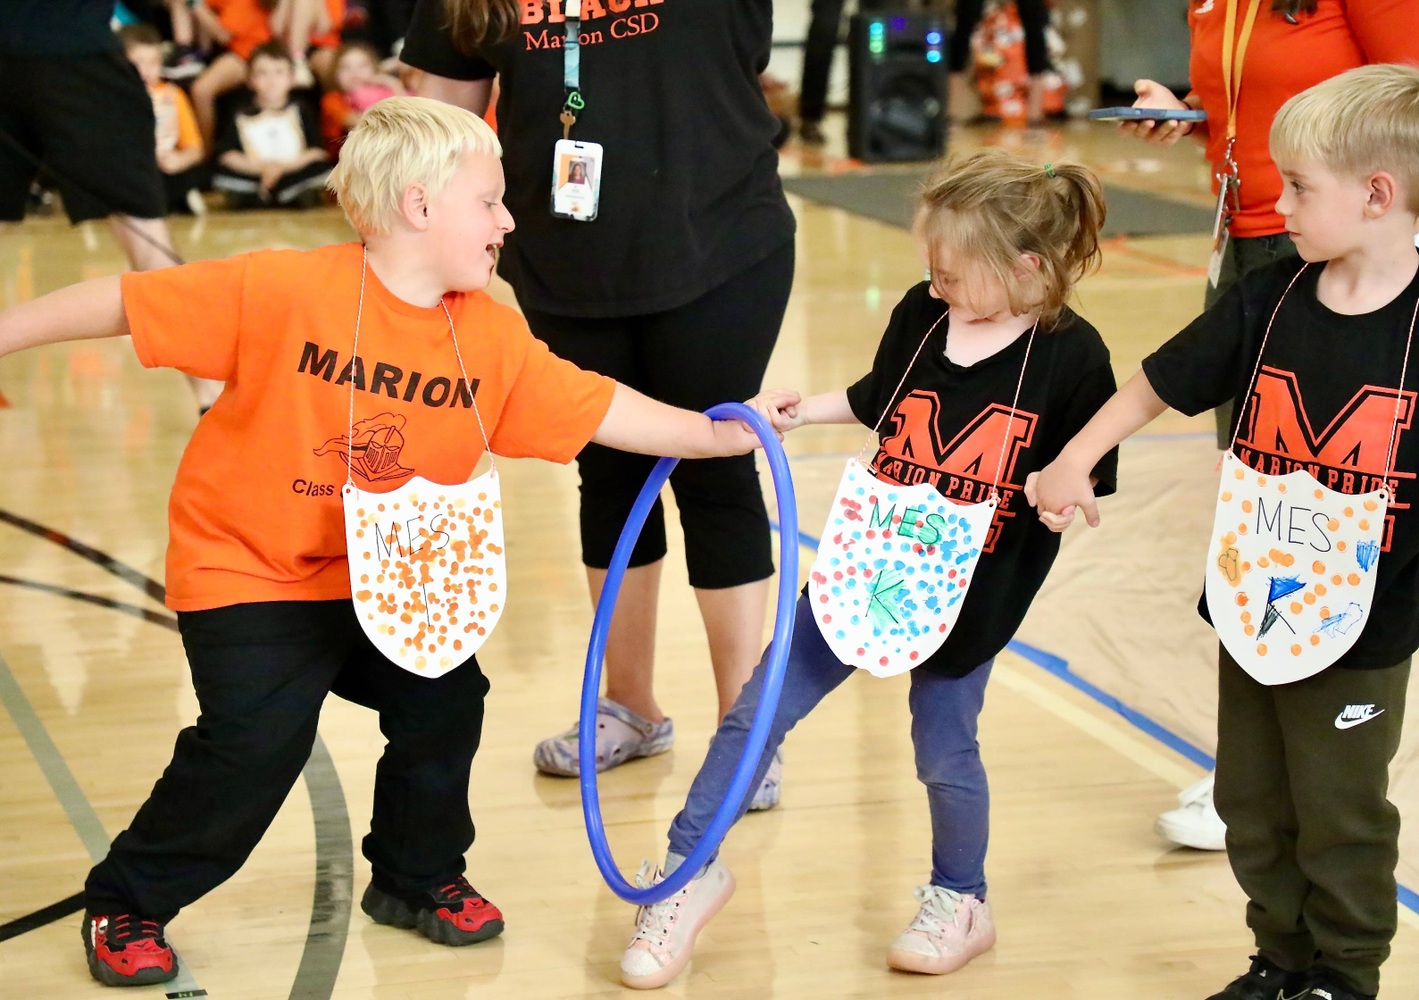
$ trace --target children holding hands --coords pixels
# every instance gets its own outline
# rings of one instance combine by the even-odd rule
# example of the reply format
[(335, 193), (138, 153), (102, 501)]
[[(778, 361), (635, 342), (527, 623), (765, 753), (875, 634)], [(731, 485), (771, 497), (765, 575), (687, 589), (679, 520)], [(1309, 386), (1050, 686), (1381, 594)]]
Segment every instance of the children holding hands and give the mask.
[[(1065, 305), (1076, 281), (1096, 264), (1104, 209), (1098, 181), (1082, 166), (1031, 164), (1000, 150), (985, 150), (943, 166), (925, 184), (914, 230), (929, 277), (909, 290), (894, 310), (871, 371), (850, 387), (802, 399), (770, 392), (753, 401), (783, 432), (811, 423), (858, 423), (880, 434), (869, 469), (850, 461), (804, 595), (800, 599), (780, 700), (754, 782), (761, 782), (788, 731), (861, 666), (880, 675), (912, 669), (910, 701), (918, 775), (927, 788), (934, 861), (928, 882), (915, 890), (918, 913), (889, 949), (886, 961), (897, 969), (936, 974), (952, 972), (994, 945), (995, 935), (985, 876), (989, 796), (975, 732), (994, 658), (1016, 630), (1058, 551), (1058, 536), (1024, 513), (1024, 477), (1047, 464), (1115, 389), (1108, 352), (1096, 330)], [(638, 910), (635, 935), (621, 958), (622, 982), (637, 989), (664, 986), (688, 965), (698, 932), (731, 897), (735, 880), (717, 857), (677, 895)], [(683, 809), (671, 824), (664, 873), (675, 870), (698, 844), (729, 787), (764, 686), (762, 661), (720, 726)], [(1114, 455), (1100, 456), (1089, 469), (1101, 492), (1114, 487)], [(638, 881), (659, 879), (646, 864)], [(958, 616), (966, 616), (971, 627), (951, 629)]]
[[(141, 363), (223, 381), (227, 387), (197, 428), (177, 472), (170, 507), (166, 603), (177, 612), (201, 713), (179, 736), (174, 758), (133, 820), (88, 877), (83, 936), (91, 975), (110, 986), (166, 982), (178, 973), (163, 925), (240, 868), (273, 819), (309, 757), (322, 702), (330, 691), (378, 711), (387, 746), (378, 767), (370, 829), (362, 844), (374, 874), (360, 905), (377, 922), (415, 929), (437, 943), (461, 946), (501, 933), (503, 917), (462, 875), (473, 835), (468, 786), (488, 685), (475, 656), (437, 675), (419, 659), (398, 666), (375, 647), (348, 564), (361, 553), (347, 547), (341, 495), (375, 505), (383, 492), (420, 480), (431, 494), (465, 485), (484, 452), (569, 462), (588, 441), (660, 456), (713, 457), (750, 452), (759, 439), (742, 425), (675, 409), (554, 357), (514, 311), (485, 294), (499, 246), (514, 224), (505, 207), (499, 141), (478, 116), (431, 100), (399, 97), (372, 106), (349, 138), (331, 184), (361, 241), (303, 252), (267, 251), (84, 282), (0, 312), (0, 354), (59, 341), (129, 335)], [(501, 516), (495, 503), (479, 511), (489, 525)], [(473, 579), (458, 578), (459, 593), (472, 594)], [(488, 549), (478, 534), (464, 554)]]

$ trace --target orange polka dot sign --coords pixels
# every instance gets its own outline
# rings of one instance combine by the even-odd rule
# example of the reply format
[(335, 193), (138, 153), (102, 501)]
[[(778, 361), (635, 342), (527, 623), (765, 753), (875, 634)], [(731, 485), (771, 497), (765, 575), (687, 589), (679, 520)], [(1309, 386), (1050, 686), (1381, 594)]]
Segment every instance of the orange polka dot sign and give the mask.
[(345, 522), (353, 600), (360, 623), (375, 646), (395, 664), (421, 676), (438, 677), (463, 663), (479, 649), (499, 619), (505, 603), (507, 579), (499, 481), (495, 470), (456, 487), (439, 485), (417, 477), (392, 492), (373, 494), (348, 485), (344, 488)]
[(1354, 645), (1369, 620), (1389, 498), (1385, 489), (1363, 494), (1343, 494), (1324, 487), (1304, 470), (1277, 477), (1258, 474), (1229, 451), (1223, 457), (1215, 521), (1206, 572), (1206, 596), (1209, 612), (1221, 642), (1241, 667), (1262, 684), (1277, 685), (1304, 679), (1326, 669)]

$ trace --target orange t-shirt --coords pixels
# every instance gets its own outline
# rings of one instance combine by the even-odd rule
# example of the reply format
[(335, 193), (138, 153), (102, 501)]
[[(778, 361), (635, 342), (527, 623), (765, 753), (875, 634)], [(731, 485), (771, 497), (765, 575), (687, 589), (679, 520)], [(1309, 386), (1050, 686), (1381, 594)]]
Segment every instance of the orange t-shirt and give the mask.
[[(220, 23), (232, 36), (226, 44), (226, 48), (248, 61), (253, 50), (273, 38), (269, 21), (270, 13), (258, 0), (205, 0), (206, 6), (216, 14)], [(332, 25), (331, 32), (309, 38), (313, 47), (334, 47), (340, 44), (339, 32), (345, 16), (346, 0), (325, 0), (326, 9)]]
[[(1309, 87), (1357, 66), (1383, 62), (1419, 63), (1419, 5), (1410, 0), (1320, 0), (1314, 14), (1296, 14), (1296, 25), (1270, 9), (1270, 0), (1233, 0), (1237, 5), (1237, 36), (1250, 1), (1260, 3), (1245, 59), (1238, 93), (1236, 159), (1239, 166), (1241, 211), (1232, 218), (1231, 233), (1238, 238), (1284, 233), (1286, 223), (1273, 207), (1282, 190), (1282, 181), (1269, 153), (1270, 124), (1285, 101)], [(1191, 30), (1190, 76), (1192, 88), (1208, 115), (1207, 158), (1214, 168), (1221, 164), (1226, 142), (1228, 105), (1222, 74), (1222, 51), (1227, 0), (1191, 0), (1188, 17)]]
[[(586, 445), (606, 414), (616, 383), (551, 355), (516, 311), (479, 292), (446, 296), (469, 381), (463, 381), (444, 311), (407, 304), (385, 289), (372, 270), (367, 273), (357, 355), (352, 358), (361, 276), (361, 246), (344, 244), (307, 251), (265, 251), (122, 276), (122, 295), (135, 350), (145, 367), (166, 366), (228, 384), (214, 407), (199, 423), (181, 460), (170, 500), (166, 580), (168, 607), (184, 612), (261, 601), (341, 599), (350, 596), (341, 492), (348, 470), (360, 489), (385, 493), (417, 475), (436, 483), (465, 483), (485, 449), (473, 406), (474, 400), (496, 455), (568, 462)], [(348, 411), (354, 385), (353, 445)]]
[(152, 100), (157, 125), (156, 134), (157, 151), (203, 149), (201, 135), (192, 106), (185, 92), (175, 84), (165, 81), (160, 81), (148, 90)]

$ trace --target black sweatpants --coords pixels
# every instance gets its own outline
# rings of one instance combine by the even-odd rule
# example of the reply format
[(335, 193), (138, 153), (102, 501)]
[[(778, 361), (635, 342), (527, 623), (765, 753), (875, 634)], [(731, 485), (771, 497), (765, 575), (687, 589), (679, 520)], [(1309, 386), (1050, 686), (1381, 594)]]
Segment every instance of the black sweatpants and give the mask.
[(164, 923), (235, 873), (258, 843), (305, 766), (315, 739), (321, 705), (329, 692), (377, 711), (386, 746), (377, 767), (371, 828), (362, 845), (376, 884), (386, 891), (413, 891), (443, 884), (461, 875), (475, 833), (468, 807), (469, 772), (479, 742), (488, 683), (474, 658), (435, 680), (417, 676), (390, 663), (365, 638), (350, 600), (256, 603), (178, 614), (200, 711), (196, 724), (179, 733), (172, 760), (128, 828), (115, 838), (108, 856), (91, 871), (84, 890), (90, 912), (140, 914)]
[(1399, 746), (1411, 660), (1376, 670), (1327, 669), (1309, 679), (1270, 687), (1251, 678), (1223, 648), (1219, 656), (1219, 712), (1215, 806), (1227, 826), (1227, 851), (1235, 876), (1249, 899), (1246, 916), (1261, 955), (1290, 971), (1304, 971), (1317, 964), (1341, 975), (1363, 993), (1375, 994), (1397, 925), (1398, 810), (1388, 799), (1388, 767)]
[[(792, 283), (795, 255), (792, 242), (687, 305), (653, 315), (586, 319), (523, 309), (533, 333), (557, 355), (582, 367), (608, 376), (662, 402), (700, 412), (718, 403), (747, 400), (758, 392), (782, 322)], [(770, 531), (754, 455), (681, 461), (670, 477), (684, 532), (689, 581), (694, 588), (719, 589), (756, 582), (773, 575)], [(619, 536), (637, 496), (657, 459), (590, 444), (577, 457), (581, 483), (580, 519), (583, 563), (592, 568), (607, 569)], [(657, 500), (630, 559), (630, 567), (649, 565), (665, 556), (666, 542), (663, 507)]]

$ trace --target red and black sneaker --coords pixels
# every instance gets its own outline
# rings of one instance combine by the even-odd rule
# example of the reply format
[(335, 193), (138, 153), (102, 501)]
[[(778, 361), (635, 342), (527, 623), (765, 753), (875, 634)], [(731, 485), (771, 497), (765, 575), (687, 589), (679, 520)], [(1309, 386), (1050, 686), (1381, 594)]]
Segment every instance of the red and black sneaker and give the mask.
[(93, 978), (108, 986), (150, 985), (170, 981), (178, 975), (178, 968), (173, 951), (167, 944), (160, 923), (132, 914), (111, 915), (87, 913), (81, 931), (84, 940), (89, 970)]
[(495, 905), (485, 899), (462, 875), (454, 881), (436, 888), (414, 893), (400, 894), (386, 892), (371, 884), (363, 894), (361, 909), (377, 923), (408, 929), (416, 929), (433, 942), (451, 946), (468, 945), (498, 936), (504, 929), (503, 915)]

